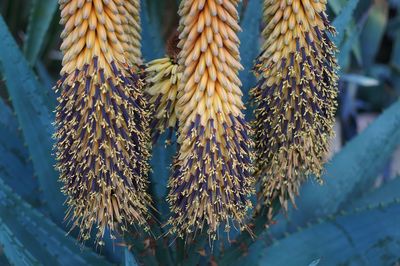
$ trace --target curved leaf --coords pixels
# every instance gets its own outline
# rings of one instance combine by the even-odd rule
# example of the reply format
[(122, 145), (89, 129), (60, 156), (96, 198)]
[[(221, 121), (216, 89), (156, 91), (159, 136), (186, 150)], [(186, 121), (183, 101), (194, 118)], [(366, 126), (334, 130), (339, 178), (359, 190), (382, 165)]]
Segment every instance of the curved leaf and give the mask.
[(398, 227), (400, 223), (400, 202), (393, 202), (386, 206), (378, 207), (329, 219), (318, 224), (314, 225), (288, 236), (281, 240), (266, 248), (258, 265), (265, 265), (265, 264), (277, 266), (282, 265), (308, 265), (311, 261), (320, 260), (320, 265), (393, 265), (400, 260), (400, 231)]
[(360, 37), (362, 52), (362, 58), (365, 69), (371, 67), (374, 62), (380, 46), (384, 35), (386, 30), (388, 18), (389, 6), (388, 2), (384, 1), (375, 1), (372, 7), (365, 25)]
[(124, 255), (125, 259), (124, 257), (124, 266), (138, 266), (138, 265), (133, 255), (129, 250), (128, 248), (125, 248)]
[(2, 247), (2, 251), (3, 251), (8, 261), (14, 265), (40, 265), (39, 261), (34, 257), (14, 235), (9, 227), (6, 226), (4, 222), (0, 218), (0, 243)]
[(159, 26), (162, 23), (158, 23), (156, 19), (158, 17), (150, 13), (148, 6), (147, 0), (141, 0), (141, 9), (142, 41), (143, 44), (142, 49), (143, 56), (146, 61), (149, 61), (158, 58), (162, 57), (164, 54), (164, 45), (162, 40)]
[(26, 58), (31, 65), (34, 65), (37, 59), (42, 47), (45, 36), (48, 30), (52, 20), (56, 12), (58, 5), (58, 1), (52, 0), (34, 0), (32, 9), (29, 18), (29, 22), (27, 32), (26, 41), (24, 44), (24, 51)]
[(3, 76), (6, 80), (6, 85), (15, 111), (31, 156), (35, 172), (38, 178), (43, 197), (43, 203), (47, 206), (51, 213), (53, 218), (60, 223), (63, 221), (64, 211), (63, 205), (64, 197), (60, 191), (60, 184), (57, 177), (58, 175), (53, 166), (55, 162), (51, 154), (53, 143), (51, 137), (54, 130), (52, 126), (53, 117), (44, 104), (43, 100), (40, 96), (42, 88), (40, 86), (33, 73), (8, 30), (3, 18), (0, 15), (0, 38), (2, 41), (2, 49), (0, 49), (0, 63), (2, 66)]
[(239, 46), (241, 58), (241, 62), (244, 68), (244, 70), (239, 73), (239, 77), (243, 85), (242, 90), (244, 95), (242, 100), (247, 103), (248, 97), (248, 92), (253, 85), (256, 84), (256, 79), (253, 73), (252, 74), (253, 61), (259, 53), (260, 41), (260, 31), (262, 8), (261, 1), (257, 0), (253, 1), (249, 1), (246, 8), (245, 12), (240, 23), (242, 31), (237, 34), (240, 40), (240, 46)]
[(372, 191), (368, 191), (369, 193), (359, 199), (355, 200), (355, 201), (345, 205), (343, 209), (346, 211), (349, 211), (357, 209), (369, 207), (373, 207), (379, 205), (383, 205), (393, 201), (400, 198), (400, 177), (398, 177), (393, 180), (389, 181), (384, 184), (379, 188)]
[[(15, 262), (21, 259), (33, 261), (37, 261), (44, 265), (109, 265), (109, 263), (99, 256), (88, 249), (80, 247), (75, 240), (65, 235), (65, 232), (42, 214), (25, 202), (18, 196), (4, 183), (0, 176), (0, 243), (5, 247), (4, 250), (8, 259), (15, 265), (25, 265)], [(39, 263), (28, 263), (28, 265), (36, 265)], [(19, 255), (24, 256), (24, 258), (19, 258)]]
[[(31, 164), (28, 160), (28, 150), (23, 146), (21, 137), (18, 131), (15, 114), (14, 116), (11, 110), (0, 97), (0, 171), (4, 173), (5, 182), (15, 190), (18, 194), (31, 203), (37, 203), (37, 194), (38, 190), (37, 181), (33, 176), (33, 169)], [(20, 176), (24, 178), (14, 178)]]
[(345, 6), (343, 6), (343, 7), (338, 15), (335, 19), (332, 24), (336, 28), (337, 34), (333, 39), (337, 46), (340, 46), (344, 38), (345, 30), (352, 20), (354, 11), (359, 1), (360, 0), (348, 0)]

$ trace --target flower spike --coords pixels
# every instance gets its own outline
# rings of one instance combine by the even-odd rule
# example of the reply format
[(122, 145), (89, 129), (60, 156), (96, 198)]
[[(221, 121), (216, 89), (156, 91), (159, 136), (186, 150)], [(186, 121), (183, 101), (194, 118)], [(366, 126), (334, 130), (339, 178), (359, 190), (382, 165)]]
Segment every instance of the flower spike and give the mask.
[(294, 198), (298, 194), (300, 184), (305, 180), (307, 175), (313, 174), (320, 180), (323, 164), (328, 152), (329, 144), (333, 134), (334, 116), (336, 110), (337, 84), (338, 78), (337, 73), (338, 67), (334, 55), (337, 49), (328, 36), (336, 32), (329, 23), (325, 13), (327, 0), (264, 0), (264, 9), (265, 27), (263, 31), (264, 42), (262, 52), (257, 61), (255, 68), (258, 78), (258, 83), (251, 93), (255, 106), (255, 121), (253, 125), (255, 133), (256, 151), (256, 173), (261, 179), (262, 187), (261, 198), (266, 204), (270, 204), (274, 198), (279, 199), (282, 206), (287, 210), (289, 197), (294, 205)]
[(180, 41), (178, 46), (181, 50), (178, 62), (183, 70), (182, 78), (179, 88), (176, 109), (178, 121), (178, 152), (174, 160), (169, 185), (170, 190), (168, 198), (173, 214), (168, 223), (171, 227), (170, 233), (177, 233), (179, 237), (190, 238), (200, 231), (207, 230), (211, 240), (216, 238), (220, 225), (225, 225), (226, 233), (233, 227), (245, 228), (246, 210), (252, 206), (248, 197), (254, 193), (251, 161), (253, 144), (249, 137), (250, 129), (244, 119), (243, 110), (241, 83), (238, 77), (238, 71), (242, 68), (239, 55), (239, 41), (236, 32), (240, 30), (238, 23), (237, 0), (184, 0), (181, 4), (179, 13), (181, 17), (180, 26)]
[(148, 85), (146, 92), (149, 97), (149, 102), (153, 105), (154, 113), (151, 124), (153, 143), (157, 141), (159, 135), (168, 129), (170, 133), (167, 142), (168, 145), (171, 140), (173, 131), (177, 128), (177, 117), (175, 108), (177, 100), (178, 89), (182, 74), (177, 62), (177, 56), (179, 52), (179, 48), (177, 48), (178, 41), (179, 41), (177, 32), (170, 39), (167, 44), (167, 57), (153, 60), (147, 64), (146, 71), (146, 82)]
[(98, 230), (95, 241), (101, 240), (107, 227), (112, 233), (125, 229), (127, 224), (132, 223), (142, 225), (147, 229), (148, 208), (151, 204), (151, 198), (147, 192), (150, 150), (149, 115), (147, 103), (144, 99), (142, 81), (134, 72), (140, 59), (139, 23), (138, 18), (139, 1), (95, 0), (60, 0), (61, 22), (64, 26), (61, 49), (64, 55), (61, 76), (56, 88), (60, 93), (56, 117), (56, 154), (64, 192), (67, 196), (68, 211), (66, 216), (73, 220), (73, 227), (79, 227), (81, 240), (87, 240), (93, 225), (97, 224)]

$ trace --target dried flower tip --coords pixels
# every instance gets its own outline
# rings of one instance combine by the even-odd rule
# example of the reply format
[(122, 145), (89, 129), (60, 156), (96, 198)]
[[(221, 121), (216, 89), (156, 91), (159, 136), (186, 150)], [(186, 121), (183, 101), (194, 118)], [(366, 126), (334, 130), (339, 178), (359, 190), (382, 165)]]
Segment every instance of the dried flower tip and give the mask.
[(179, 39), (179, 32), (180, 31), (176, 30), (175, 31), (170, 37), (167, 41), (166, 47), (167, 55), (175, 62), (179, 61), (178, 60), (178, 57), (181, 50), (180, 49), (178, 46), (180, 40)]
[(254, 193), (251, 162), (252, 156), (252, 142), (248, 136), (250, 130), (241, 111), (244, 107), (241, 99), (242, 93), (240, 89), (241, 84), (237, 74), (242, 67), (239, 61), (239, 42), (236, 32), (240, 30), (236, 8), (238, 0), (210, 0), (206, 1), (186, 0), (181, 3), (179, 14), (181, 18), (180, 24), (179, 63), (183, 70), (182, 80), (178, 89), (178, 100), (176, 104), (176, 110), (178, 121), (178, 138), (179, 150), (174, 160), (172, 176), (169, 181), (170, 191), (168, 197), (173, 214), (168, 222), (171, 226), (170, 233), (176, 233), (181, 237), (193, 238), (198, 231), (206, 229), (211, 239), (215, 239), (220, 226), (224, 224), (227, 232), (233, 227), (245, 228), (246, 210), (252, 206), (248, 196)]
[(146, 221), (149, 215), (148, 208), (151, 204), (151, 197), (147, 194), (150, 148), (149, 116), (148, 105), (144, 98), (142, 89), (143, 83), (133, 71), (136, 67), (132, 64), (140, 61), (138, 50), (139, 38), (131, 32), (139, 32), (138, 15), (139, 1), (104, 1), (98, 0), (86, 1), (73, 0), (60, 2), (61, 8), (61, 21), (64, 25), (62, 49), (64, 55), (61, 76), (56, 88), (60, 91), (56, 117), (56, 154), (64, 192), (67, 196), (68, 211), (66, 216), (73, 220), (73, 227), (80, 227), (80, 235), (83, 240), (87, 239), (94, 224), (97, 223), (97, 242), (103, 237), (106, 227), (113, 233), (117, 230), (126, 228), (127, 224), (136, 223), (147, 227)]
[(256, 161), (257, 175), (261, 177), (262, 187), (261, 197), (269, 205), (277, 197), (286, 210), (289, 197), (294, 204), (294, 197), (298, 194), (300, 185), (309, 174), (313, 174), (319, 179), (333, 133), (334, 117), (336, 107), (338, 68), (334, 55), (337, 50), (327, 35), (334, 32), (327, 19), (325, 12), (327, 1), (283, 0), (264, 0), (264, 7), (265, 26), (263, 33), (265, 40), (262, 51), (255, 68), (259, 78), (258, 84), (251, 92), (256, 107), (254, 127), (256, 146)]

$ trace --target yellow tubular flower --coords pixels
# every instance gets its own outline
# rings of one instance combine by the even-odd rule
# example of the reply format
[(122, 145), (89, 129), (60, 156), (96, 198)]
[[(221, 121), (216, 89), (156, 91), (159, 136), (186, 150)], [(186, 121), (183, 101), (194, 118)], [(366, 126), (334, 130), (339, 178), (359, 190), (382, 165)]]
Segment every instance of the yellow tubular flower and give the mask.
[(156, 142), (159, 135), (165, 131), (165, 129), (169, 128), (171, 133), (177, 124), (177, 118), (175, 110), (175, 104), (176, 104), (179, 81), (182, 75), (178, 70), (178, 64), (173, 61), (173, 59), (168, 57), (164, 58), (158, 59), (149, 62), (146, 71), (148, 73), (146, 83), (150, 85), (146, 90), (146, 92), (150, 97), (150, 103), (154, 105), (155, 110), (150, 128), (152, 128), (153, 142)]
[(182, 75), (177, 63), (177, 54), (179, 50), (176, 46), (179, 39), (176, 33), (168, 42), (167, 48), (168, 52), (168, 57), (154, 60), (148, 63), (146, 70), (146, 82), (149, 86), (146, 88), (146, 92), (149, 97), (149, 102), (153, 105), (154, 113), (150, 127), (152, 129), (153, 143), (157, 141), (158, 137), (162, 133), (168, 128), (170, 129), (170, 134), (167, 143), (169, 143), (172, 136), (173, 131), (177, 126), (177, 117), (175, 108), (177, 99), (178, 88)]
[[(107, 227), (110, 231), (124, 230), (127, 224), (136, 223), (147, 227), (148, 207), (152, 202), (147, 192), (148, 182), (150, 133), (148, 124), (149, 118), (147, 105), (142, 92), (142, 82), (132, 70), (140, 59), (139, 41), (133, 32), (139, 32), (138, 15), (139, 1), (103, 0), (60, 0), (61, 22), (64, 26), (62, 34), (63, 42), (61, 48), (64, 54), (61, 78), (56, 87), (60, 92), (56, 118), (57, 131), (55, 135), (57, 139), (56, 149), (59, 169), (64, 186), (63, 190), (66, 194), (69, 207), (67, 214), (73, 221), (73, 227), (79, 227), (81, 237), (86, 241), (94, 224), (98, 224), (97, 241), (102, 238)], [(126, 34), (127, 25), (135, 25), (134, 29)]]
[(126, 41), (122, 43), (123, 47), (126, 52), (126, 57), (128, 61), (137, 65), (142, 65), (141, 42), (141, 37), (140, 14), (140, 0), (113, 0), (118, 5), (118, 9), (121, 16), (121, 20), (126, 37)]
[(333, 134), (334, 114), (336, 110), (337, 84), (338, 77), (337, 72), (338, 67), (334, 56), (336, 49), (328, 35), (335, 32), (328, 22), (325, 12), (327, 0), (264, 0), (264, 9), (265, 27), (263, 34), (265, 40), (262, 51), (255, 68), (259, 78), (258, 84), (251, 92), (255, 105), (255, 119), (254, 126), (256, 146), (256, 161), (257, 175), (262, 178), (262, 193), (265, 203), (270, 204), (273, 198), (278, 198), (285, 210), (288, 205), (288, 197), (294, 204), (294, 198), (298, 193), (300, 184), (304, 181), (307, 175), (313, 174), (319, 179), (323, 168), (323, 164), (329, 147), (329, 142)]
[(180, 25), (179, 64), (184, 68), (176, 106), (178, 117), (178, 138), (179, 150), (173, 164), (173, 172), (169, 182), (170, 191), (168, 197), (173, 214), (168, 222), (171, 226), (170, 233), (177, 233), (179, 237), (193, 237), (199, 230), (206, 229), (211, 239), (215, 239), (220, 225), (225, 224), (225, 231), (229, 232), (231, 226), (243, 228), (247, 209), (252, 206), (248, 196), (254, 193), (251, 163), (252, 155), (252, 143), (248, 136), (250, 130), (241, 111), (244, 107), (241, 99), (242, 93), (240, 89), (241, 83), (238, 77), (238, 72), (242, 67), (239, 61), (238, 39), (236, 32), (240, 30), (238, 23), (237, 0), (184, 0), (181, 4), (179, 13), (181, 17)]

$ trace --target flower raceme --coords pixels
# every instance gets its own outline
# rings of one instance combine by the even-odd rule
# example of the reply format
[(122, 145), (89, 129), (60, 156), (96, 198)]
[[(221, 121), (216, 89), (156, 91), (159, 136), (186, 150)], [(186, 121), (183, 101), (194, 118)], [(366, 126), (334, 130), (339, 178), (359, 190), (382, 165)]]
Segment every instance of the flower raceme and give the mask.
[[(157, 59), (149, 62), (145, 72), (148, 74), (146, 81), (150, 86), (146, 89), (146, 93), (150, 96), (150, 103), (154, 105), (155, 110), (151, 126), (153, 138), (153, 143), (157, 140), (159, 135), (169, 128), (171, 135), (177, 124), (177, 119), (175, 107), (176, 103), (179, 83), (182, 75), (178, 69), (178, 65), (172, 58), (166, 57), (165, 58)], [(169, 139), (171, 139), (170, 135)]]
[[(73, 221), (73, 227), (79, 227), (82, 239), (86, 241), (95, 223), (98, 229), (96, 239), (100, 240), (108, 228), (112, 232), (126, 229), (127, 223), (139, 224), (148, 229), (147, 221), (152, 203), (147, 192), (151, 136), (150, 121), (154, 141), (166, 128), (177, 129), (178, 152), (173, 161), (168, 198), (172, 214), (168, 222), (171, 234), (189, 238), (194, 237), (198, 231), (207, 230), (211, 240), (215, 239), (223, 224), (227, 233), (232, 226), (246, 229), (246, 212), (252, 206), (249, 198), (254, 192), (254, 176), (259, 177), (261, 182), (260, 200), (269, 205), (276, 197), (286, 209), (289, 197), (293, 203), (300, 185), (308, 174), (320, 176), (333, 126), (336, 103), (337, 65), (334, 56), (335, 48), (328, 35), (334, 32), (325, 15), (326, 0), (264, 0), (265, 27), (263, 31), (264, 45), (255, 67), (258, 83), (251, 93), (255, 108), (254, 135), (244, 119), (241, 86), (237, 71), (242, 70), (239, 53), (237, 0), (182, 0), (179, 11), (181, 18), (178, 33), (170, 44), (167, 57), (150, 62), (146, 68), (148, 88), (144, 89), (144, 85), (137, 74), (141, 63), (140, 38), (139, 0), (60, 0), (62, 31), (63, 68), (56, 88), (60, 93), (56, 116), (57, 160), (69, 207), (67, 214)], [(257, 155), (253, 155), (252, 134), (255, 138)], [(256, 165), (256, 174), (252, 165), (254, 157)], [(148, 109), (153, 107), (153, 116)]]
[(143, 95), (142, 82), (135, 73), (141, 60), (140, 47), (139, 1), (101, 0), (60, 0), (61, 22), (64, 26), (62, 34), (63, 67), (61, 71), (61, 78), (56, 87), (60, 93), (56, 117), (56, 147), (58, 167), (69, 207), (67, 214), (73, 221), (73, 227), (79, 227), (82, 240), (87, 239), (94, 224), (98, 224), (97, 241), (102, 238), (107, 227), (111, 232), (124, 230), (127, 224), (133, 223), (143, 225), (147, 228), (148, 208), (151, 204), (151, 199), (147, 192), (150, 149), (149, 116), (148, 107)]
[(179, 12), (181, 17), (179, 30), (180, 35), (178, 63), (182, 71), (182, 77), (178, 90), (176, 109), (178, 124), (178, 152), (174, 159), (169, 185), (170, 191), (168, 197), (173, 216), (168, 221), (171, 226), (170, 232), (182, 237), (189, 237), (204, 229), (208, 231), (211, 239), (215, 239), (221, 224), (225, 224), (225, 231), (229, 231), (231, 226), (245, 228), (246, 210), (252, 206), (248, 197), (254, 192), (251, 161), (252, 157), (252, 142), (249, 138), (250, 129), (244, 120), (244, 116), (241, 111), (244, 107), (241, 99), (242, 93), (240, 89), (241, 83), (238, 77), (238, 72), (242, 67), (239, 61), (238, 38), (236, 32), (240, 30), (237, 9), (238, 0), (183, 0)]
[(177, 121), (176, 106), (178, 90), (179, 85), (182, 75), (181, 71), (178, 66), (177, 59), (177, 54), (179, 53), (179, 49), (177, 46), (179, 40), (177, 32), (169, 39), (167, 46), (167, 57), (159, 59), (156, 59), (148, 63), (146, 69), (146, 82), (148, 85), (146, 89), (150, 104), (152, 104), (154, 113), (152, 118), (152, 122), (150, 126), (152, 130), (153, 142), (154, 144), (156, 142), (160, 134), (169, 128), (170, 136), (166, 143), (169, 143), (172, 137), (173, 130), (177, 127)]
[(325, 13), (327, 0), (264, 0), (264, 9), (265, 27), (263, 31), (264, 42), (262, 52), (257, 61), (255, 69), (259, 79), (257, 85), (251, 92), (255, 107), (255, 120), (253, 124), (255, 133), (256, 151), (256, 175), (261, 177), (262, 189), (261, 196), (268, 205), (276, 197), (280, 202), (286, 210), (289, 197), (294, 204), (294, 198), (298, 193), (299, 187), (308, 174), (313, 174), (319, 179), (330, 141), (333, 134), (334, 114), (336, 109), (337, 83), (337, 65), (334, 55), (336, 48), (329, 38), (329, 33), (335, 33), (334, 29), (330, 26)]

